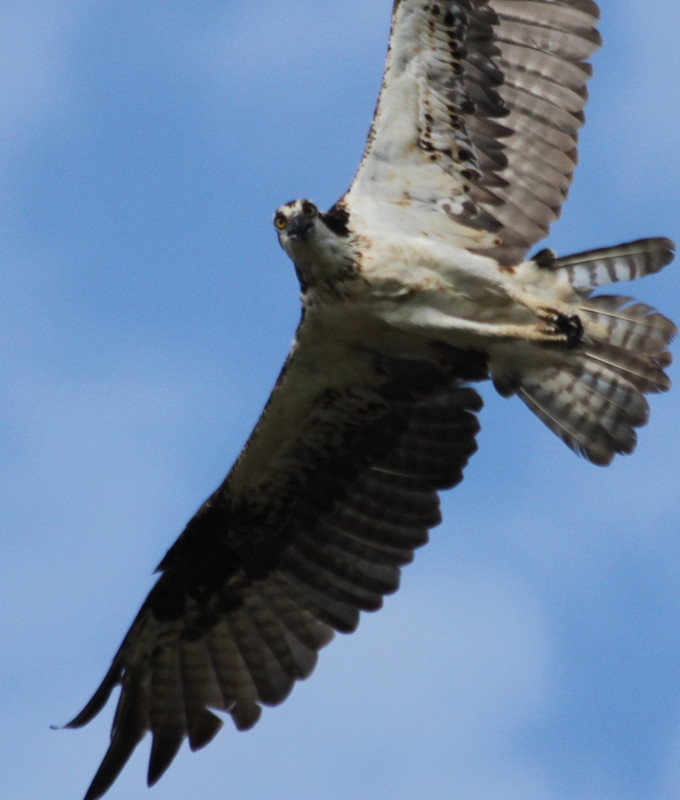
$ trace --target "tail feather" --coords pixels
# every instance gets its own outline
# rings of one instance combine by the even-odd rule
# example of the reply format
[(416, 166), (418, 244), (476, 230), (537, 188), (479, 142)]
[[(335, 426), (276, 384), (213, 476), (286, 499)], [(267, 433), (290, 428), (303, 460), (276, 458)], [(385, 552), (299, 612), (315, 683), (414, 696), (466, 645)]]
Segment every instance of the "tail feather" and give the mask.
[(667, 349), (676, 332), (674, 324), (650, 306), (619, 296), (591, 296), (592, 289), (602, 284), (633, 279), (658, 271), (673, 258), (673, 244), (669, 239), (655, 238), (560, 258), (550, 258), (544, 254), (536, 262), (542, 267), (565, 273), (579, 298), (573, 309), (583, 323), (584, 334), (581, 343), (571, 350), (557, 354), (554, 362), (533, 365), (525, 360), (519, 368), (514, 384), (517, 394), (538, 417), (572, 449), (596, 464), (607, 465), (617, 453), (631, 453), (637, 442), (635, 429), (645, 424), (648, 418), (648, 405), (644, 395), (668, 390), (670, 382), (663, 369), (671, 363), (671, 356)]
[[(612, 373), (628, 381), (639, 391), (645, 393), (656, 393), (668, 390), (670, 386), (670, 380), (663, 370), (670, 360), (670, 353), (664, 353), (664, 363), (660, 364), (658, 359), (651, 357), (647, 354), (622, 349), (605, 342), (593, 342), (592, 344), (584, 346), (582, 350), (583, 355), (591, 362), (597, 363)], [(583, 366), (587, 369), (592, 368), (589, 362)]]
[(629, 281), (657, 272), (674, 259), (674, 243), (669, 239), (661, 237), (653, 237), (639, 240), (611, 247), (596, 249), (553, 259), (547, 265), (551, 269), (565, 271), (572, 287), (579, 293), (589, 293), (596, 287), (616, 282)]
[[(629, 408), (607, 400), (607, 394), (627, 394), (624, 385), (616, 380), (606, 383), (606, 394), (596, 393), (576, 374), (557, 368), (547, 368), (523, 380), (518, 390), (518, 395), (541, 420), (573, 450), (599, 466), (608, 464), (616, 453), (631, 453), (637, 441), (634, 429), (647, 421), (647, 403), (642, 399)], [(604, 375), (599, 379), (607, 381)]]
[(650, 355), (660, 356), (664, 352), (675, 329), (674, 325), (666, 318), (651, 307), (627, 297), (605, 295), (591, 298), (579, 305), (579, 313), (587, 315), (588, 320), (592, 323), (591, 328), (597, 325), (603, 326), (606, 331), (608, 344), (625, 349), (638, 350), (644, 348), (644, 352)]
[(638, 427), (648, 422), (649, 408), (647, 400), (631, 382), (609, 369), (604, 369), (599, 365), (591, 362), (588, 369), (581, 370), (577, 376), (593, 394), (606, 400), (614, 407), (611, 411), (620, 413), (627, 417), (632, 425)]

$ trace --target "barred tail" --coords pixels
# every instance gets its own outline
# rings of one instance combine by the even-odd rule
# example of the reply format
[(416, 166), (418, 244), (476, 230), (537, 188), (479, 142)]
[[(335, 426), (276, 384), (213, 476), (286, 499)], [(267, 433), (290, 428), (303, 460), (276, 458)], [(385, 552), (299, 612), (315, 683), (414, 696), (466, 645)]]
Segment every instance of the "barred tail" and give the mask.
[(631, 281), (659, 271), (674, 259), (674, 244), (670, 239), (662, 237), (653, 237), (634, 241), (615, 246), (591, 250), (558, 258), (549, 250), (543, 250), (532, 259), (542, 267), (565, 273), (573, 289), (580, 294), (589, 294), (597, 287), (617, 282)]
[(562, 363), (523, 369), (515, 386), (517, 394), (537, 416), (571, 448), (596, 464), (607, 465), (616, 453), (630, 453), (636, 445), (636, 428), (646, 424), (648, 417), (648, 403), (643, 395), (668, 390), (670, 382), (664, 370), (672, 360), (667, 348), (677, 330), (672, 322), (649, 306), (618, 296), (590, 296), (591, 290), (602, 284), (637, 278), (657, 271), (673, 259), (673, 244), (667, 239), (647, 239), (618, 246), (551, 260), (540, 265), (556, 271), (564, 270), (572, 286), (582, 299), (573, 309), (583, 323), (584, 337), (578, 346), (566, 354)]

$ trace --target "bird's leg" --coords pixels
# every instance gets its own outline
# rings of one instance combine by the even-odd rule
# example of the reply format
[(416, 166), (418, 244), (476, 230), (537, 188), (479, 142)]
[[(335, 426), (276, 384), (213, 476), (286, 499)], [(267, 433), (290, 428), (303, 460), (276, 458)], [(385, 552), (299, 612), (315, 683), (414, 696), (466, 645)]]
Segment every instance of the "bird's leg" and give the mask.
[(514, 300), (531, 310), (541, 322), (535, 327), (551, 337), (553, 342), (566, 344), (569, 348), (577, 346), (583, 338), (583, 324), (579, 316), (573, 313), (572, 307), (562, 301), (552, 301), (550, 306), (544, 305), (541, 299), (522, 291), (514, 290), (512, 294)]
[(514, 340), (550, 344), (560, 344), (569, 347), (575, 346), (580, 340), (582, 333), (582, 326), (579, 318), (548, 307), (536, 307), (531, 309), (541, 322), (530, 324), (520, 324), (474, 320), (452, 315), (431, 306), (409, 307), (408, 313), (404, 313), (406, 309), (402, 306), (398, 312), (384, 314), (385, 321), (401, 329), (439, 338), (455, 346), (470, 346), (483, 345), (484, 341), (488, 342)]

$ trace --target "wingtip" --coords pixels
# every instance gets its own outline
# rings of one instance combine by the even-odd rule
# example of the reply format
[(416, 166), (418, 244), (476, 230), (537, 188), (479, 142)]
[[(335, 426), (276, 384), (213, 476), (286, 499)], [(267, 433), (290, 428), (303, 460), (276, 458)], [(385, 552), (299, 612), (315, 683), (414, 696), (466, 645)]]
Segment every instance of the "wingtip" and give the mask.
[(99, 800), (106, 793), (113, 783), (118, 773), (114, 775), (109, 774), (107, 775), (104, 767), (104, 763), (102, 763), (92, 780), (82, 800)]
[(672, 239), (665, 237), (660, 237), (658, 241), (661, 249), (665, 252), (666, 260), (663, 266), (665, 266), (674, 260), (675, 256), (676, 244)]
[(60, 728), (72, 729), (82, 727), (94, 718), (102, 709), (106, 704), (113, 690), (120, 682), (120, 675), (121, 671), (118, 662), (115, 658), (104, 678), (90, 699), (79, 713), (72, 719)]
[(94, 788), (94, 780), (83, 797), (83, 800), (99, 800), (103, 795), (107, 791), (108, 787), (104, 788), (103, 790), (99, 791)]
[[(146, 731), (138, 726), (129, 728), (124, 724), (123, 731), (119, 729), (115, 731), (108, 749), (85, 795), (83, 800), (97, 800), (103, 796), (113, 784), (117, 778)], [(125, 722), (134, 724), (134, 718)]]
[(147, 786), (151, 787), (156, 784), (171, 764), (178, 752), (184, 739), (183, 734), (179, 731), (171, 731), (165, 735), (161, 735), (158, 731), (154, 734), (147, 772)]

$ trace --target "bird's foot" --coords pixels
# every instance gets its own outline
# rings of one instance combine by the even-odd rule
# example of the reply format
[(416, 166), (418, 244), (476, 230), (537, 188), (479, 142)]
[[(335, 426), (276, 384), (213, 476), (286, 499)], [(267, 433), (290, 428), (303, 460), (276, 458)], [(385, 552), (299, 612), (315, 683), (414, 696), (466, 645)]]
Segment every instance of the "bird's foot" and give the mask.
[(548, 336), (548, 341), (564, 344), (569, 348), (575, 347), (581, 342), (583, 335), (583, 325), (580, 317), (574, 314), (566, 314), (551, 308), (543, 307), (536, 310), (536, 314), (542, 322), (539, 326), (540, 331)]

